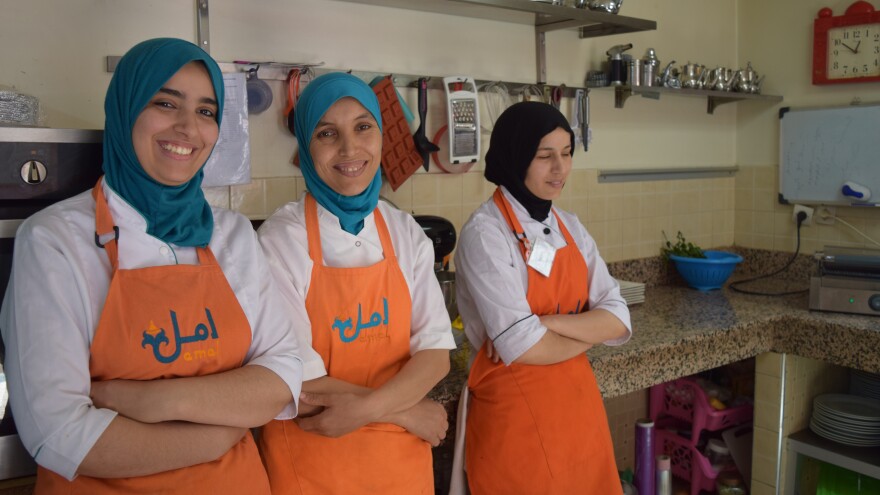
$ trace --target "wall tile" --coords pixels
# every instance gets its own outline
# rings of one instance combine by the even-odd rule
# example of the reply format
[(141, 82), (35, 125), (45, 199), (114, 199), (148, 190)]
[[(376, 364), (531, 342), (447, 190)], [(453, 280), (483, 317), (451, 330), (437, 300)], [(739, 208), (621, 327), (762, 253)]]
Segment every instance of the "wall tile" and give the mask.
[(230, 208), (230, 189), (227, 185), (222, 187), (208, 187), (202, 188), (208, 203), (213, 206), (228, 209)]
[(586, 212), (587, 214), (584, 220), (591, 223), (596, 222), (604, 222), (609, 220), (608, 209), (608, 198), (600, 196), (596, 197), (591, 196), (587, 200), (587, 208)]
[(579, 198), (588, 196), (590, 188), (589, 182), (591, 178), (585, 169), (576, 169), (571, 171), (565, 185), (565, 191), (573, 197)]
[(463, 179), (461, 174), (443, 174), (437, 176), (437, 187), (438, 193), (437, 204), (447, 206), (455, 205), (460, 207), (463, 200), (462, 187), (463, 189)]
[(779, 190), (777, 186), (778, 180), (778, 175), (776, 172), (776, 167), (748, 167), (754, 174), (754, 188), (758, 190), (770, 191), (774, 193)]
[(755, 405), (754, 426), (764, 428), (773, 431), (779, 431), (779, 423), (780, 405), (778, 401), (774, 402), (768, 402), (756, 401)]
[(782, 378), (782, 366), (783, 362), (781, 354), (773, 352), (768, 352), (760, 354), (756, 358), (756, 373), (767, 375), (778, 378)]
[(464, 204), (482, 203), (488, 199), (491, 194), (484, 193), (484, 183), (488, 183), (481, 173), (469, 172), (461, 175), (462, 181), (462, 200)]
[(265, 179), (266, 201), (266, 212), (270, 215), (278, 208), (289, 202), (296, 201), (298, 197), (297, 195), (296, 178), (291, 177), (283, 178)]
[(751, 495), (777, 495), (775, 486), (754, 480), (753, 479), (751, 486)]
[(765, 483), (771, 486), (776, 486), (776, 456), (771, 457), (767, 457), (760, 455), (753, 455), (752, 460), (752, 479)]
[(413, 183), (412, 178), (399, 185), (396, 191), (392, 190), (390, 183), (386, 182), (383, 185), (380, 191), (380, 195), (390, 201), (399, 209), (406, 211), (411, 211), (413, 204)]
[(407, 182), (412, 182), (412, 194), (413, 202), (412, 206), (414, 210), (418, 209), (425, 206), (438, 205), (438, 187), (437, 174), (416, 174)]
[(247, 184), (231, 186), (230, 199), (230, 208), (241, 213), (250, 218), (258, 219), (267, 217), (265, 186), (265, 180), (261, 179), (255, 179), (251, 183)]

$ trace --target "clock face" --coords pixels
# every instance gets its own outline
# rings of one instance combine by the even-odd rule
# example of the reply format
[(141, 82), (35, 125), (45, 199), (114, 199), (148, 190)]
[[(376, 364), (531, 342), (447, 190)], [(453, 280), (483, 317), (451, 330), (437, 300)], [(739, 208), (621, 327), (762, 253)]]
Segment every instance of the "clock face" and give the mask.
[(828, 29), (827, 79), (847, 79), (876, 76), (880, 76), (880, 24), (867, 24), (833, 28)]

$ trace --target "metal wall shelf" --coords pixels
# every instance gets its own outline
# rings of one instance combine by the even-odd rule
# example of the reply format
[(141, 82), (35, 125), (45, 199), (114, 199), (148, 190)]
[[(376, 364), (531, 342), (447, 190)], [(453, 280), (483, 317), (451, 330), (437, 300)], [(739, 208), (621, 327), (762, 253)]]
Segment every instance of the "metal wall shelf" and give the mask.
[(758, 100), (772, 102), (779, 102), (783, 100), (783, 96), (769, 95), (708, 90), (667, 88), (658, 86), (615, 86), (615, 108), (623, 108), (626, 99), (633, 95), (640, 95), (646, 98), (659, 99), (661, 95), (668, 95), (698, 97), (706, 97), (708, 102), (707, 107), (707, 112), (712, 115), (716, 107), (722, 104), (743, 100)]
[(537, 82), (541, 84), (546, 82), (545, 32), (569, 29), (578, 29), (581, 38), (588, 38), (633, 32), (647, 31), (656, 29), (656, 22), (613, 14), (525, 0), (339, 0), (348, 2), (421, 11), (531, 25), (535, 27), (536, 48)]
[(581, 37), (594, 37), (656, 29), (657, 22), (584, 9), (580, 9), (524, 0), (340, 0), (349, 2), (422, 11), (532, 25), (542, 32), (569, 29), (582, 28)]

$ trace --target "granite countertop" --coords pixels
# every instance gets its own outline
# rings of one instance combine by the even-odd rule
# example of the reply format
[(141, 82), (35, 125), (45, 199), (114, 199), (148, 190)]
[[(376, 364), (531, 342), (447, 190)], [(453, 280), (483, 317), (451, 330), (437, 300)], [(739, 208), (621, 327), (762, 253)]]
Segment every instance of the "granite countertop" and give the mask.
[(604, 398), (615, 397), (667, 381), (755, 356), (768, 351), (793, 354), (872, 372), (880, 372), (880, 317), (808, 311), (808, 293), (776, 297), (740, 294), (726, 287), (720, 290), (704, 292), (681, 286), (661, 286), (646, 289), (645, 303), (630, 307), (633, 325), (633, 337), (627, 344), (618, 347), (596, 346), (588, 353)]
[[(621, 347), (597, 346), (587, 351), (600, 388), (605, 399), (622, 395), (657, 384), (752, 357), (768, 351), (793, 354), (872, 372), (880, 372), (880, 317), (808, 311), (808, 293), (774, 297), (740, 294), (726, 287), (720, 290), (702, 292), (683, 286), (672, 285), (646, 288), (645, 303), (630, 307), (633, 329), (632, 339)], [(455, 402), (467, 377), (466, 360), (460, 348), (452, 353), (451, 373), (431, 392), (431, 397), (443, 403)], [(764, 283), (764, 290), (775, 291), (772, 284)]]

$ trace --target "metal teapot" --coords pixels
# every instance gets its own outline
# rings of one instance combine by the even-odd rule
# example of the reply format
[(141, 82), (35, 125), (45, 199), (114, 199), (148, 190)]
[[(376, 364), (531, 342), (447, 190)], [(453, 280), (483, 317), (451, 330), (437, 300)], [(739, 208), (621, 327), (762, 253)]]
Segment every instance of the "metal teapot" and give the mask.
[(674, 67), (676, 62), (674, 61), (669, 62), (663, 71), (660, 80), (660, 84), (665, 87), (677, 89), (681, 89), (682, 85), (678, 69)]
[(742, 70), (740, 76), (733, 89), (738, 92), (758, 94), (760, 92), (762, 83), (764, 79), (764, 76), (759, 77), (752, 67), (750, 62), (748, 61), (746, 69)]
[(624, 0), (588, 0), (584, 1), (576, 1), (576, 7), (583, 8), (585, 7), (591, 10), (605, 12), (613, 14), (617, 14)]
[(706, 86), (706, 89), (710, 89), (718, 91), (730, 91), (736, 82), (741, 76), (742, 70), (735, 71), (729, 68), (719, 67), (712, 71)]
[(682, 66), (680, 73), (681, 87), (689, 89), (701, 89), (705, 86), (709, 73), (705, 66), (700, 64), (693, 64), (689, 62)]

